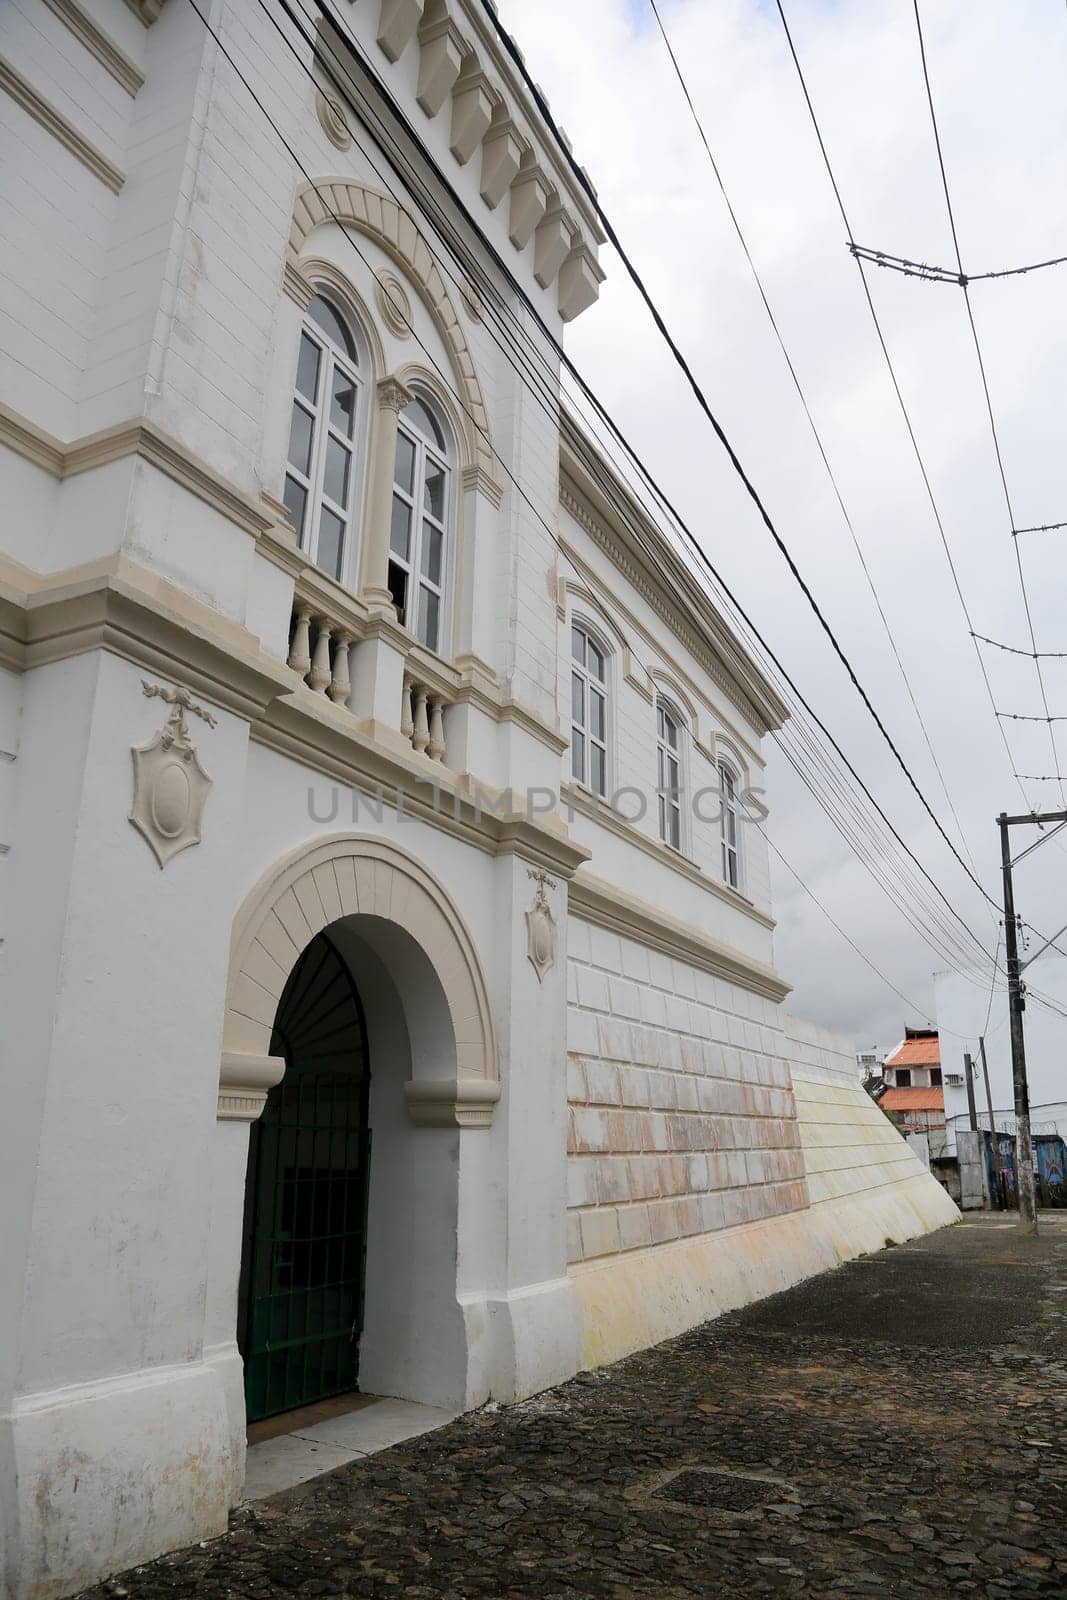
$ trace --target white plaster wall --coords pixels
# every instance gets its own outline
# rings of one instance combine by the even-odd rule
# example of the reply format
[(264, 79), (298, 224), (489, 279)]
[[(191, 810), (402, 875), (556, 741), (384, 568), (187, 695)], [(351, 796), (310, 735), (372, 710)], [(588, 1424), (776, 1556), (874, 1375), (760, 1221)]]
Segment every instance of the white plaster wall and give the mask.
[[(715, 884), (723, 881), (719, 819), (717, 757), (720, 750), (739, 773), (741, 786), (757, 791), (766, 806), (760, 737), (650, 604), (631, 585), (565, 508), (560, 508), (560, 526), (595, 575), (594, 602), (581, 592), (588, 586), (561, 555), (560, 571), (568, 587), (567, 615), (559, 626), (559, 715), (565, 731), (570, 725), (570, 627), (574, 620), (589, 622), (612, 651), (609, 664), (611, 748), (609, 752), (609, 794), (629, 788), (638, 792), (619, 797), (618, 807), (644, 837), (658, 841), (655, 693), (660, 689), (679, 711), (685, 724), (683, 782), (688, 791), (682, 854)], [(769, 961), (770, 939), (740, 912), (704, 896), (682, 877), (651, 861), (592, 821), (575, 819), (575, 833), (595, 849), (593, 869), (747, 951)], [(761, 826), (741, 821), (741, 894), (766, 916), (770, 911), (769, 849)], [(696, 704), (696, 729), (683, 695)], [(570, 778), (570, 754), (562, 758), (563, 777)], [(638, 888), (629, 875), (636, 874), (647, 887)]]

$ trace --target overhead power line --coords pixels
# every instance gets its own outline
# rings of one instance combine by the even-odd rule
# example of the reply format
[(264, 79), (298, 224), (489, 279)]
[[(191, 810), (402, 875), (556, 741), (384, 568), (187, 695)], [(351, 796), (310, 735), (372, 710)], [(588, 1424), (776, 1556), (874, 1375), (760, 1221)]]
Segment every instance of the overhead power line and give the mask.
[(849, 241), (848, 247), (853, 256), (876, 266), (894, 270), (906, 276), (963, 287), (971, 283), (1024, 275), (1032, 272), (1067, 263), (1067, 256), (1049, 259), (1024, 266), (980, 273), (965, 274), (961, 271), (912, 260), (908, 258)]
[[(226, 49), (218, 35), (208, 22), (196, 4), (195, 0), (191, 0), (194, 9), (204, 25), (215, 39), (227, 60), (245, 86), (255, 102), (258, 108), (272, 127), (278, 137), (280, 142), (289, 154), (294, 163), (300, 170), (304, 171), (305, 177), (308, 176), (302, 164), (283, 134), (279, 130), (276, 122), (270, 116), (262, 102), (240, 70), (233, 58)], [(924, 878), (928, 881), (937, 895), (944, 903), (951, 914), (960, 925), (971, 940), (972, 939), (977, 944), (978, 948), (988, 961), (988, 953), (983, 950), (979, 940), (978, 942), (963, 920), (947, 900), (940, 888), (921, 864), (910, 849), (910, 847), (906, 846), (881, 809), (873, 799), (869, 791), (863, 786), (865, 792), (894, 836), (910, 858)], [(369, 273), (370, 265), (365, 256), (359, 248), (358, 243), (352, 235), (341, 219), (332, 212), (332, 208), (328, 207), (342, 231), (360, 256)], [(322, 43), (321, 39), (318, 41), (305, 35), (300, 28), (287, 5), (284, 9), (296, 27), (298, 35), (305, 44), (310, 44), (313, 50), (317, 48)], [(603, 410), (596, 398), (584, 383), (579, 374), (574, 370), (574, 375), (577, 381), (582, 385), (583, 389), (587, 396), (599, 409), (601, 414), (610, 424), (611, 420)], [(292, 42), (287, 40), (286, 42), (303, 70), (314, 81), (313, 76), (305, 62), (301, 61), (299, 54), (292, 45)], [(351, 105), (351, 98), (348, 93), (338, 81), (334, 73), (331, 70), (329, 73), (331, 80), (349, 102)], [(352, 108), (359, 120), (366, 126), (368, 131), (372, 131), (363, 113), (358, 106), (353, 104)], [(527, 304), (530, 309), (534, 311), (535, 316), (538, 315), (532, 305), (525, 293), (512, 277), (512, 283), (526, 299)], [(276, 19), (272, 18), (265, 5), (263, 5), (263, 0), (260, 0), (261, 5), (267, 15), (284, 39), (282, 31), (278, 26)], [(496, 259), (498, 267), (507, 275), (509, 275), (508, 270), (497, 255)], [(447, 382), (453, 393), (455, 393), (454, 385), (450, 381), (448, 374), (442, 374), (443, 381)], [(618, 435), (618, 430), (611, 424), (617, 435), (630, 453), (632, 454), (632, 448), (623, 440), (621, 435)], [(843, 753), (835, 743), (834, 747), (843, 761), (847, 762), (847, 758), (845, 758)], [(754, 626), (744, 613), (739, 613), (744, 617), (747, 625), (751, 631)], [(337, 23), (330, 13), (325, 13), (328, 19), (335, 28)], [(492, 247), (483, 235), (483, 241), (487, 249), (493, 254)], [(360, 147), (373, 163), (373, 159), (370, 154), (362, 144)], [(731, 602), (736, 609), (740, 610), (736, 601), (732, 596), (729, 596)], [(428, 358), (438, 371), (440, 370), (427, 351)], [(789, 682), (795, 693), (799, 693), (793, 684), (791, 679), (786, 675)], [(819, 725), (828, 738), (832, 738), (821, 723)], [(478, 227), (467, 213), (467, 219), (473, 226)], [(769, 652), (769, 646), (765, 646), (765, 641), (762, 641), (762, 636), (756, 635)], [(464, 404), (463, 399), (457, 395), (458, 402), (462, 407)], [(862, 787), (862, 780), (858, 780), (858, 775), (854, 773), (854, 769), (850, 769)], [(544, 519), (535, 511), (535, 515), (538, 515), (539, 520), (544, 524)], [(780, 671), (785, 672), (777, 662), (777, 658), (773, 658), (778, 666)], [(521, 496), (523, 493), (520, 486), (516, 486)], [(351, 81), (351, 74), (346, 71), (346, 75)], [(687, 535), (691, 540), (692, 536), (686, 528)], [(396, 162), (397, 158), (395, 154), (391, 159)], [(386, 181), (386, 187), (391, 189), (391, 186)], [(709, 565), (709, 569), (714, 573), (714, 569)], [(444, 236), (447, 242), (447, 231)], [(685, 525), (680, 523), (680, 519), (677, 519), (682, 527)], [(921, 924), (918, 931), (922, 932)], [(553, 530), (549, 529), (550, 536)], [(729, 595), (729, 590), (724, 591)], [(805, 707), (807, 707), (807, 702), (805, 701)], [(655, 480), (650, 480), (653, 484)], [(661, 495), (663, 491), (658, 491)], [(457, 199), (457, 205), (460, 204)], [(425, 150), (425, 146), (421, 147)], [(528, 334), (526, 336), (528, 341)], [(409, 132), (411, 131), (409, 126)]]
[(673, 69), (722, 196), (730, 220), (750, 270), (795, 388), (876, 607), (932, 762), (972, 871), (977, 870), (943, 772), (880, 596), (803, 387), (731, 199), (656, 0), (648, 0)]
[[(865, 299), (898, 403), (907, 434), (917, 463), (969, 635), (972, 640), (981, 676), (1009, 766), (1027, 809), (1032, 810), (1033, 806), (1023, 787), (1002, 721), (998, 715), (991, 684), (937, 501), (877, 312), (862, 259), (855, 257)], [(855, 242), (850, 221), (829, 155), (782, 1), (776, 0), (777, 9), (829, 182), (850, 244)], [(1057, 759), (1054, 764), (1058, 772), (1059, 764)]]
[[(526, 290), (466, 208), (445, 176), (438, 172), (438, 182), (462, 213), (487, 253), (535, 321), (540, 332), (588, 401), (611, 432), (666, 510), (702, 566), (712, 577), (718, 589), (772, 662), (780, 675), (822, 732), (893, 836), (949, 913), (975, 943), (985, 959), (989, 960), (989, 954), (911, 848), (904, 840), (827, 727), (814, 710), (710, 559), (672, 501), (652, 476), (630, 442), (607, 412), (542, 316)], [(519, 67), (543, 109), (543, 113), (558, 139), (560, 151), (570, 164), (578, 180), (588, 189), (603, 225), (609, 226), (588, 185), (588, 180), (574, 161), (568, 147), (560, 137), (542, 95), (531, 82), (523, 64), (516, 54)], [(354, 49), (348, 52), (343, 74), (353, 85), (352, 68), (356, 68), (364, 80), (388, 99), (388, 93), (379, 76), (363, 57), (356, 42), (352, 40)], [(438, 209), (435, 197), (408, 162), (405, 178), (431, 215)], [(404, 114), (394, 104), (391, 112), (407, 137), (425, 152), (425, 144)], [(344, 37), (347, 30), (342, 30), (334, 13), (320, 0), (313, 0), (316, 8), (326, 21)], [(335, 74), (331, 69), (331, 80), (352, 106), (355, 115), (367, 126), (365, 115), (352, 100), (352, 92), (339, 83)], [(315, 48), (315, 41), (304, 34), (294, 16), (287, 0), (281, 0), (282, 8), (294, 23), (303, 41)], [(936, 816), (931, 812), (932, 819), (949, 846), (953, 848)], [(973, 883), (992, 904), (996, 904), (974, 876)], [(513, 54), (516, 48), (505, 33), (499, 31)], [(441, 226), (442, 235), (447, 241), (449, 228)], [(368, 126), (368, 130), (381, 137), (380, 133)], [(310, 70), (302, 63), (305, 73)], [(265, 11), (264, 0), (259, 0)]]
[(985, 643), (1004, 652), (1024, 657), (1030, 659), (1067, 659), (1067, 652), (1061, 652), (1043, 651), (1039, 652), (1029, 651), (1010, 646), (980, 634), (975, 634), (976, 638)]
[[(993, 409), (985, 363), (963, 267), (956, 223), (933, 98), (918, 0), (912, 0), (924, 83), (952, 240), (957, 263), (968, 321), (974, 345), (999, 477), (1011, 531), (1017, 526), (1005, 468), (998, 429)], [(1040, 695), (1049, 731), (1054, 771), (1062, 772), (1052, 723), (1062, 719), (1050, 717), (1046, 687), (1038, 653), (1032, 614), (1019, 545), (1015, 540), (1013, 547), (1027, 625), (1030, 635)], [(1067, 808), (1067, 793), (1061, 783), (1061, 797)]]
[[(965, 861), (941, 823), (889, 733), (762, 500), (707, 399), (688, 362), (608, 218), (588, 178), (562, 139), (541, 90), (534, 82), (519, 51), (488, 0), (482, 0), (487, 13), (540, 110), (553, 129), (573, 173), (585, 191), (608, 238), (673, 357), (747, 493), (829, 641), (904, 776), (960, 867), (988, 901), (997, 904)], [(694, 540), (699, 559), (710, 565), (700, 544)]]

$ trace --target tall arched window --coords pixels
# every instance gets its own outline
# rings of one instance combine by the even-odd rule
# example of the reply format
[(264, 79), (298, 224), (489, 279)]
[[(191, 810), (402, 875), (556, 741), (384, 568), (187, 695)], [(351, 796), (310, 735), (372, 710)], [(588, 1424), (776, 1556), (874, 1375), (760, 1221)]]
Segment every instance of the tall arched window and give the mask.
[(355, 517), (362, 421), (361, 391), (358, 348), (347, 321), (333, 303), (319, 293), (310, 300), (301, 336), (284, 499), (302, 548), (317, 565), (339, 581), (350, 567), (351, 548), (355, 542)]
[(605, 652), (584, 626), (576, 622), (572, 627), (572, 693), (571, 716), (572, 738), (572, 776), (601, 796), (606, 795), (608, 762), (607, 665)]
[(661, 839), (675, 849), (681, 851), (683, 847), (682, 721), (672, 707), (661, 700), (657, 700), (657, 747), (659, 832)]
[(445, 629), (446, 583), (451, 556), (452, 499), (450, 453), (444, 428), (427, 401), (417, 394), (399, 414), (390, 533), (389, 587), (401, 621), (430, 649), (439, 653)]
[(720, 823), (723, 877), (725, 882), (736, 889), (740, 887), (741, 868), (740, 857), (740, 812), (736, 779), (731, 769), (725, 763), (719, 762), (720, 809)]

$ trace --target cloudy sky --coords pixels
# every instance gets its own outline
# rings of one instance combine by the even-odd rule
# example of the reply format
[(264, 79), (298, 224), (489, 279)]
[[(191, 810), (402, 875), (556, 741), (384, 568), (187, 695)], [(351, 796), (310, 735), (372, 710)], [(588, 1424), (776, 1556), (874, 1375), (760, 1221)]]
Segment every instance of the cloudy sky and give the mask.
[[(974, 650), (772, 0), (661, 0), (661, 12), (820, 431), (981, 881), (999, 897), (997, 812), (1023, 810)], [(932, 807), (958, 842), (956, 824), (845, 523), (646, 0), (500, 0), (500, 9), (733, 443)], [(599, 304), (568, 331), (569, 350), (675, 500), (791, 674), (969, 927), (992, 949), (999, 928), (909, 790), (610, 251), (604, 253), (608, 277)], [(982, 272), (1067, 254), (1067, 4), (1055, 0), (921, 0), (926, 46), (965, 271)], [(912, 0), (787, 0), (786, 12), (857, 242), (948, 266), (953, 250), (926, 104)], [(961, 290), (870, 269), (872, 289), (976, 632), (1030, 648), (1012, 541)], [(906, 1005), (846, 944), (783, 866), (776, 867), (777, 964), (794, 987), (793, 1009), (883, 1046), (932, 1016), (932, 972), (946, 965), (889, 901), (776, 751), (770, 773), (773, 842), (846, 932), (912, 1003)], [(1017, 526), (1067, 520), (1065, 267), (971, 287)], [(1039, 650), (1067, 650), (1067, 531), (1024, 535), (1020, 546)], [(1056, 839), (1019, 872), (1020, 911), (1051, 934), (1066, 920), (1067, 846)], [(1033, 661), (983, 647), (995, 702), (1003, 712), (1042, 713)], [(1019, 774), (1053, 773), (1047, 726), (1005, 723)], [(1051, 712), (1067, 715), (1067, 660), (1044, 663)], [(882, 863), (924, 930), (935, 919), (901, 878), (899, 853)], [(1057, 784), (1027, 783), (1028, 804), (1062, 805)]]
[[(878, 341), (772, 0), (662, 0), (660, 10), (807, 396), (910, 681), (979, 878), (998, 897), (997, 811), (1024, 811)], [(836, 499), (646, 0), (501, 0), (501, 11), (704, 389), (933, 809), (958, 841), (951, 810)], [(871, 723), (615, 259), (607, 250), (601, 303), (568, 331), (569, 350), (680, 507), (780, 658), (969, 927), (992, 950), (998, 922), (940, 840)], [(1056, 0), (925, 0), (921, 14), (965, 270), (980, 272), (1067, 254), (1067, 5)], [(857, 242), (947, 266), (953, 258), (910, 0), (790, 0), (785, 8)], [(1012, 541), (961, 290), (870, 269), (873, 292), (976, 633), (1030, 648)], [(844, 942), (783, 866), (776, 867), (777, 965), (795, 987), (792, 1008), (884, 1046), (932, 1014), (934, 969), (947, 965), (889, 901), (776, 751), (770, 777), (773, 841), (839, 924), (910, 1000), (907, 1006)], [(1018, 526), (1067, 520), (1065, 267), (970, 288)], [(1022, 535), (1021, 553), (1039, 649), (1067, 651), (1067, 531)], [(1067, 846), (1057, 839), (1018, 874), (1022, 912), (1051, 934), (1066, 920)], [(1041, 714), (1034, 662), (983, 646), (994, 699), (1001, 711)], [(1047, 726), (1005, 723), (1019, 774), (1054, 773)], [(1067, 661), (1045, 662), (1050, 712), (1067, 715)], [(935, 919), (902, 879), (898, 853), (884, 864), (923, 929)], [(1028, 803), (1062, 804), (1056, 784), (1026, 782)]]

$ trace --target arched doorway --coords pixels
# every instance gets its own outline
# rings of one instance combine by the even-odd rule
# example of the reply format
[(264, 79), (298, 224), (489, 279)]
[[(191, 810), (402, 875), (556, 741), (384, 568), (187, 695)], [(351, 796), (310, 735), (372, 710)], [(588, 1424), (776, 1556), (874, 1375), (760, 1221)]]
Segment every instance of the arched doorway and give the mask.
[(253, 1124), (249, 1150), (239, 1301), (238, 1343), (244, 1362), (246, 1413), (250, 1422), (356, 1389), (364, 1291), (370, 1148), (369, 1110), (370, 1068), (364, 1011), (349, 966), (327, 930), (312, 938), (292, 969), (277, 1006), (270, 1052), (285, 1059), (285, 1074), (269, 1092), (261, 1118)]

